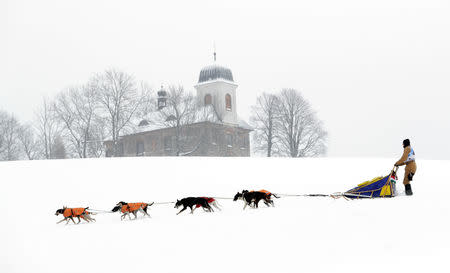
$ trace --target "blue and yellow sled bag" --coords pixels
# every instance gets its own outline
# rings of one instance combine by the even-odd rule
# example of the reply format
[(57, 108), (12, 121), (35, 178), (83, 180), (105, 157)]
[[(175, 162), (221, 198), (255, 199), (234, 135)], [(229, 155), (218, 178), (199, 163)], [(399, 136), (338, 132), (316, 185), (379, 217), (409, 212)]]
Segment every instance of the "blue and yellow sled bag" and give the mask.
[(392, 170), (390, 174), (386, 176), (382, 177), (377, 177), (369, 181), (364, 182), (360, 184), (356, 187), (342, 194), (346, 197), (351, 198), (363, 198), (386, 197), (391, 197), (395, 196), (395, 185), (397, 178), (396, 174), (396, 170)]

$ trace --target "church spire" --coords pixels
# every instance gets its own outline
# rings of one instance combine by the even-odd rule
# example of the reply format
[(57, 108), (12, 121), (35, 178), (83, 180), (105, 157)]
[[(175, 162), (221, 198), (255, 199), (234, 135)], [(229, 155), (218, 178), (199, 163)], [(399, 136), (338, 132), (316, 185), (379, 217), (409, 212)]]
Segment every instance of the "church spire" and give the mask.
[(216, 62), (216, 45), (214, 41), (214, 62)]

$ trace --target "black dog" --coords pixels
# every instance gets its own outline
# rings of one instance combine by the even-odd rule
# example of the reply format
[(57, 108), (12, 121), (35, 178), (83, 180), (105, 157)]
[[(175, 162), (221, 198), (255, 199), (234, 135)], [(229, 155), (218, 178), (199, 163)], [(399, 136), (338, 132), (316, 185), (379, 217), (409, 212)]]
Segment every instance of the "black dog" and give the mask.
[(243, 190), (242, 193), (237, 193), (234, 197), (233, 201), (236, 201), (240, 199), (244, 201), (244, 210), (248, 204), (251, 208), (253, 203), (253, 207), (258, 208), (259, 201), (263, 200), (266, 205), (269, 206), (269, 203), (273, 205), (273, 201), (270, 199), (270, 195), (268, 195), (264, 192), (256, 191), (249, 192), (248, 190)]
[(191, 215), (197, 206), (201, 206), (203, 209), (209, 211), (207, 212), (211, 212), (213, 211), (211, 207), (208, 203), (207, 199), (200, 197), (188, 197), (180, 200), (177, 199), (177, 201), (174, 207), (174, 208), (178, 208), (179, 206), (183, 206), (183, 210), (182, 208), (177, 214), (178, 215), (189, 207), (191, 210)]

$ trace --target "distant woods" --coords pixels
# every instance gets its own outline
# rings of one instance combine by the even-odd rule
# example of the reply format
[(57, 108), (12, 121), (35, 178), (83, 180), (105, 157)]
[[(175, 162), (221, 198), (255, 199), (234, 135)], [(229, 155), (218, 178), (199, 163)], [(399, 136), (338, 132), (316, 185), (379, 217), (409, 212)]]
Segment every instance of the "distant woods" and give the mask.
[[(113, 144), (112, 156), (119, 154), (119, 138), (125, 134), (134, 133), (139, 122), (158, 108), (156, 95), (145, 83), (137, 81), (133, 76), (118, 70), (107, 70), (102, 73), (94, 75), (84, 84), (73, 86), (61, 91), (52, 98), (43, 98), (36, 110), (34, 119), (29, 122), (20, 122), (15, 115), (0, 110), (0, 161), (77, 158), (92, 158), (105, 156), (104, 140), (111, 140)], [(267, 156), (304, 157), (318, 156), (325, 154), (327, 133), (310, 105), (298, 91), (291, 89), (283, 89), (280, 93), (274, 94), (265, 93), (258, 97), (256, 103), (252, 108), (251, 123), (254, 129), (252, 146), (255, 153)], [(168, 86), (166, 106), (158, 112), (167, 117), (165, 126), (177, 128), (176, 138), (177, 154), (184, 154), (184, 126), (195, 121), (199, 116), (198, 100), (181, 86)]]
[(34, 120), (29, 123), (20, 123), (15, 116), (0, 110), (0, 160), (81, 158), (96, 157), (104, 156), (103, 140), (108, 139), (116, 142), (119, 136), (132, 130), (132, 122), (144, 111), (151, 111), (150, 102), (152, 95), (148, 87), (143, 83), (138, 83), (132, 76), (118, 70), (108, 70), (103, 73), (95, 75), (84, 84), (71, 87), (61, 91), (52, 99), (44, 98), (36, 111)]
[(326, 154), (326, 143), (327, 133), (322, 123), (318, 118), (308, 101), (304, 98), (300, 92), (294, 89), (283, 89), (280, 93), (272, 94), (264, 93), (257, 98), (256, 105), (253, 106), (250, 121), (254, 129), (253, 138), (253, 148), (255, 152), (270, 157), (274, 156), (295, 157), (312, 157)]

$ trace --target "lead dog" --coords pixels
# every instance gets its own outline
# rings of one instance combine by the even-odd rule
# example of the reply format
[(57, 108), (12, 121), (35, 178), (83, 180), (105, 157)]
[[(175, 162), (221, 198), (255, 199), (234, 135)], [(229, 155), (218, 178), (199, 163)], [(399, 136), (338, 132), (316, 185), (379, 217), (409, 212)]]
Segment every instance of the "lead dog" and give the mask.
[[(90, 207), (82, 208), (68, 208), (64, 206), (62, 209), (60, 209), (56, 210), (55, 215), (57, 216), (61, 214), (65, 217), (61, 220), (57, 222), (57, 224), (62, 223), (60, 222), (66, 221), (66, 225), (68, 224), (71, 219), (74, 224), (79, 224), (82, 218), (85, 222), (90, 222), (97, 221), (89, 215), (94, 215), (94, 213), (92, 213), (87, 210)], [(74, 216), (78, 218), (78, 223), (75, 223), (74, 218), (73, 220)]]
[(174, 208), (178, 208), (179, 206), (183, 206), (183, 210), (182, 208), (177, 214), (178, 215), (189, 207), (191, 209), (191, 213), (192, 215), (194, 211), (197, 207), (201, 207), (206, 211), (211, 212), (213, 211), (211, 207), (208, 202), (208, 200), (202, 197), (189, 197), (179, 200), (177, 198)]

